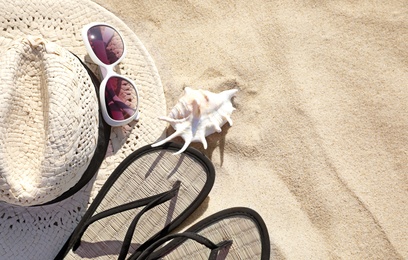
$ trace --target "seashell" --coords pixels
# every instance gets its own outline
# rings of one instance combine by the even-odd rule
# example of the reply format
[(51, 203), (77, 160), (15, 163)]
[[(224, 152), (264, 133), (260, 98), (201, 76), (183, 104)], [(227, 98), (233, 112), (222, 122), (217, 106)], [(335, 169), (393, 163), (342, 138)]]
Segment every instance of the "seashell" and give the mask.
[(185, 142), (181, 150), (175, 153), (176, 154), (182, 153), (188, 147), (191, 142), (201, 142), (205, 150), (207, 146), (206, 136), (216, 132), (221, 132), (221, 128), (227, 121), (231, 127), (233, 123), (230, 116), (235, 109), (232, 105), (231, 99), (239, 89), (235, 89), (227, 90), (220, 93), (213, 93), (209, 91), (200, 89), (196, 90), (186, 87), (184, 94), (166, 118), (166, 115), (158, 119), (168, 122), (175, 129), (174, 133), (163, 140), (151, 145), (154, 147), (165, 143), (178, 136), (181, 136)]

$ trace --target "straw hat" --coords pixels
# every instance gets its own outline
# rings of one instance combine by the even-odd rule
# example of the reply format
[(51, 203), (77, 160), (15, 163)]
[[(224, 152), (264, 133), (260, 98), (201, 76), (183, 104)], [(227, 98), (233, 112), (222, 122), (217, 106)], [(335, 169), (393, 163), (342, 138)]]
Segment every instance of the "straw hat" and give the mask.
[(38, 37), (28, 36), (12, 42), (2, 54), (0, 62), (1, 87), (5, 90), (0, 93), (0, 131), (2, 137), (0, 141), (0, 200), (11, 204), (23, 206), (33, 206), (47, 203), (58, 198), (78, 183), (83, 174), (88, 167), (97, 147), (98, 133), (98, 106), (95, 88), (86, 70), (78, 59), (68, 51), (56, 44)]
[[(57, 253), (72, 232), (86, 210), (87, 206), (116, 166), (135, 150), (162, 137), (166, 125), (158, 120), (158, 116), (166, 112), (165, 98), (158, 73), (150, 56), (135, 34), (118, 18), (102, 7), (90, 1), (82, 0), (28, 2), (18, 1), (0, 1), (0, 25), (0, 74), (2, 91), (0, 95), (0, 241), (0, 254), (7, 259), (52, 259)], [(136, 83), (140, 94), (140, 119), (122, 127), (112, 127), (109, 140), (106, 151), (103, 139), (107, 126), (103, 123), (98, 111), (98, 102), (93, 81), (83, 65), (71, 52), (88, 65), (95, 75), (99, 75), (98, 68), (89, 60), (81, 38), (81, 27), (92, 22), (102, 22), (110, 24), (120, 31), (128, 48), (127, 55), (120, 64), (120, 74), (125, 75)], [(97, 164), (95, 159), (104, 157), (96, 177)]]

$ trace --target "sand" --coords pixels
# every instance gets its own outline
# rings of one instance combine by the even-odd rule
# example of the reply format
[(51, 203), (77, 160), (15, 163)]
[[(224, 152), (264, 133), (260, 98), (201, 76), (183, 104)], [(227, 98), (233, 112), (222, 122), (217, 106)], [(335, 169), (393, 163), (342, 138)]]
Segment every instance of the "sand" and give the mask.
[[(137, 34), (154, 59), (162, 80), (169, 110), (175, 105), (185, 86), (210, 90), (216, 92), (233, 88), (240, 89), (233, 103), (237, 109), (232, 115), (233, 127), (223, 127), (223, 132), (208, 137), (209, 147), (204, 153), (214, 162), (217, 174), (215, 185), (204, 205), (188, 220), (188, 225), (220, 210), (233, 206), (251, 207), (260, 213), (268, 226), (274, 259), (408, 259), (408, 162), (407, 158), (408, 100), (408, 6), (405, 1), (333, 1), (239, 0), (234, 1), (96, 0), (99, 4), (118, 16)], [(194, 144), (196, 148), (203, 150), (202, 144)]]

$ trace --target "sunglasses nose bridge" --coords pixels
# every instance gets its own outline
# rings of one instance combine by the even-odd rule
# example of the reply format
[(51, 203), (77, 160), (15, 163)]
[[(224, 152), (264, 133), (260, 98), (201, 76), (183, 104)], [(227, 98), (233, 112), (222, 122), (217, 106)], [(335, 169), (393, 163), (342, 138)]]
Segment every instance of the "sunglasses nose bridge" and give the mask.
[(117, 67), (119, 62), (115, 62), (117, 63), (106, 65), (108, 64), (103, 64), (103, 63), (98, 65), (100, 69), (100, 74), (101, 72), (102, 79), (108, 78), (114, 76), (119, 76), (119, 75), (115, 68)]
[(101, 66), (100, 64), (99, 68), (100, 66), (100, 71), (103, 79), (106, 78), (109, 73), (109, 71), (111, 71), (114, 69), (110, 66), (103, 65)]

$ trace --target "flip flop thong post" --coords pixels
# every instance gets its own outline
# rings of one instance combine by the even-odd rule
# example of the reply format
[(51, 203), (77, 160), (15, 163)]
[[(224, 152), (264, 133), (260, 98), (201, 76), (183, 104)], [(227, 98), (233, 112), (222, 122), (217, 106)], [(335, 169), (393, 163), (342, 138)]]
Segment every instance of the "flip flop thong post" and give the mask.
[(214, 168), (210, 160), (197, 150), (190, 148), (179, 155), (172, 155), (182, 147), (173, 143), (168, 143), (158, 147), (152, 147), (148, 145), (139, 149), (126, 158), (114, 171), (103, 186), (88, 209), (75, 230), (56, 259), (94, 259), (126, 259), (131, 254), (138, 255), (146, 248), (157, 239), (166, 235), (182, 223), (204, 201), (214, 184), (215, 174)]
[(240, 207), (223, 210), (202, 220), (182, 233), (168, 235), (157, 240), (138, 256), (133, 255), (130, 259), (144, 260), (159, 259), (215, 259), (219, 260), (224, 259), (242, 259), (255, 260), (257, 259), (266, 260), (270, 259), (270, 241), (266, 225), (260, 215), (252, 209)]

